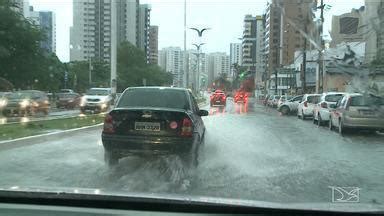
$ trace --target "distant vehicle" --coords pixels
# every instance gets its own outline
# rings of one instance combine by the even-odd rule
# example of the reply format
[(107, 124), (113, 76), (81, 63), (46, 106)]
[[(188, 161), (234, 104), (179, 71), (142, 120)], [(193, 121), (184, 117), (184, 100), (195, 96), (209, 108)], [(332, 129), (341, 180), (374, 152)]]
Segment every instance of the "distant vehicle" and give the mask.
[(302, 100), (299, 104), (298, 108), (297, 113), (298, 118), (300, 118), (304, 120), (308, 117), (313, 117), (313, 113), (315, 105), (316, 104), (319, 102), (321, 94), (305, 94), (302, 99)]
[(63, 93), (59, 95), (58, 95), (56, 103), (56, 107), (59, 108), (72, 108), (72, 109), (79, 106), (80, 104), (81, 98), (80, 94), (74, 93)]
[(10, 92), (0, 92), (0, 115), (2, 114), (2, 110), (6, 107), (8, 103), (8, 99), (7, 96), (8, 96), (12, 93)]
[(247, 103), (248, 101), (248, 96), (247, 92), (243, 91), (237, 91), (234, 96), (234, 102), (237, 103)]
[(297, 108), (298, 108), (300, 102), (302, 101), (303, 95), (298, 95), (300, 96), (295, 96), (292, 98), (286, 101), (279, 106), (278, 106), (277, 110), (283, 114), (286, 115), (288, 114), (297, 112)]
[(86, 93), (81, 99), (80, 106), (81, 113), (85, 113), (86, 111), (99, 112), (103, 112), (108, 110), (112, 104), (113, 103), (113, 99), (110, 88), (90, 88)]
[(277, 103), (277, 107), (280, 107), (285, 101), (289, 100), (294, 96), (284, 95), (280, 97)]
[(266, 94), (263, 99), (262, 102), (263, 105), (266, 106), (267, 106), (269, 98), (270, 98), (270, 95)]
[(217, 90), (210, 96), (210, 105), (211, 107), (215, 107), (217, 106), (222, 107), (226, 106), (226, 96), (224, 92), (225, 91)]
[(16, 115), (20, 116), (33, 115), (38, 112), (42, 112), (46, 115), (49, 113), (50, 105), (47, 95), (43, 92), (35, 90), (26, 90), (14, 92), (7, 96), (7, 103), (3, 110), (3, 115)]
[(102, 141), (105, 151), (105, 160), (107, 165), (111, 166), (117, 164), (119, 159), (131, 155), (141, 156), (148, 155), (168, 155), (172, 154), (179, 155), (187, 166), (197, 166), (198, 150), (204, 138), (205, 130), (204, 122), (202, 121), (201, 116), (207, 116), (208, 112), (204, 110), (200, 110), (194, 97), (187, 89), (181, 88), (157, 87), (132, 87), (126, 89), (122, 94), (116, 106), (106, 115), (102, 135)]
[(61, 90), (57, 93), (75, 93), (75, 91), (71, 89), (59, 89)]
[(342, 99), (338, 101), (335, 105), (331, 104), (330, 107), (334, 109), (330, 113), (329, 127), (331, 131), (335, 127), (337, 128), (339, 133), (343, 134), (349, 129), (362, 129), (372, 131), (384, 131), (384, 98), (370, 95), (364, 95), (356, 93), (352, 94), (346, 94)]
[(345, 94), (346, 93), (338, 92), (327, 92), (329, 93), (324, 93), (321, 95), (319, 103), (316, 104), (314, 108), (313, 122), (319, 126), (323, 125), (324, 123), (328, 123), (330, 115), (330, 110), (332, 110), (331, 105), (335, 105)]
[(278, 101), (280, 98), (280, 96), (278, 95), (271, 95), (268, 100), (267, 103), (268, 106), (273, 107), (277, 107)]

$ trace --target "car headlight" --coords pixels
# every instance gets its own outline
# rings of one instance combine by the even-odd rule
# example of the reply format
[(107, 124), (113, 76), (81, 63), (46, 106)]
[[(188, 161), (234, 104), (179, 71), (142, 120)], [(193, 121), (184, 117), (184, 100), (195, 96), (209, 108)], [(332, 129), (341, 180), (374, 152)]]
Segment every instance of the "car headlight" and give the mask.
[(0, 108), (2, 108), (6, 106), (7, 104), (7, 100), (5, 99), (0, 99)]
[(105, 103), (103, 103), (100, 105), (102, 109), (103, 109), (107, 108), (107, 104)]
[(30, 105), (30, 102), (28, 100), (24, 100), (22, 101), (18, 104), (22, 107), (20, 108), (25, 108)]
[(80, 106), (85, 106), (86, 102), (86, 98), (82, 97), (80, 102)]

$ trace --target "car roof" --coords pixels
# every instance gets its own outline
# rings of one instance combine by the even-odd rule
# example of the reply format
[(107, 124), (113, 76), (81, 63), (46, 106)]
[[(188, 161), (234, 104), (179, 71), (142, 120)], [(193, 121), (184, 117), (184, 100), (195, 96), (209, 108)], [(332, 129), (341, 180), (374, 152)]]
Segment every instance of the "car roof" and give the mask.
[(321, 95), (331, 95), (344, 94), (348, 94), (345, 92), (325, 92)]
[(126, 88), (126, 90), (137, 89), (164, 89), (168, 90), (183, 91), (187, 91), (189, 90), (185, 88), (175, 87), (171, 87), (155, 86), (144, 86), (140, 87), (130, 87)]
[(111, 88), (91, 88), (89, 89), (100, 90), (111, 90)]

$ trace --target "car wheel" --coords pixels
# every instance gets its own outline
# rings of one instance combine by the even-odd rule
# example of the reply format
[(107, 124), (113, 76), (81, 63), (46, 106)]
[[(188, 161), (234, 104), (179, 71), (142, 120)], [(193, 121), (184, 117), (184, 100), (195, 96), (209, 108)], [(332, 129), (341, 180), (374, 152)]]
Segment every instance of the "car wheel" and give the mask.
[(322, 121), (321, 116), (319, 113), (317, 120), (318, 118), (317, 123), (317, 124), (319, 127), (322, 126), (323, 122)]
[(281, 106), (281, 113), (284, 115), (288, 115), (289, 111), (289, 108), (287, 106), (283, 106), (282, 108)]
[(333, 130), (333, 125), (331, 117), (330, 118), (329, 120), (328, 124), (329, 122), (328, 126), (329, 130), (333, 131), (331, 130)]
[(341, 135), (345, 135), (346, 130), (343, 125), (341, 118), (339, 121), (338, 130), (339, 134)]
[(110, 167), (111, 167), (118, 164), (118, 160), (119, 160), (117, 156), (117, 155), (110, 151), (106, 150), (105, 149), (104, 156), (104, 160), (107, 166)]

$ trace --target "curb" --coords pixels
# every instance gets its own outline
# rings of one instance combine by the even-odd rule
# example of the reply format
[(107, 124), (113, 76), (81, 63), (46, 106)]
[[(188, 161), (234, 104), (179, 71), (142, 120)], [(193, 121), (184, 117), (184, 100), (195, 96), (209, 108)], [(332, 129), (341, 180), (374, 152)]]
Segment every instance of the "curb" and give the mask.
[(79, 132), (85, 132), (89, 130), (93, 130), (98, 128), (102, 129), (103, 123), (100, 123), (100, 124), (78, 128), (71, 129), (62, 131), (54, 132), (49, 133), (25, 137), (14, 139), (12, 140), (0, 141), (0, 151), (8, 150), (10, 149), (22, 147), (24, 146), (38, 144), (47, 141), (55, 139), (57, 139), (65, 137), (70, 133)]

